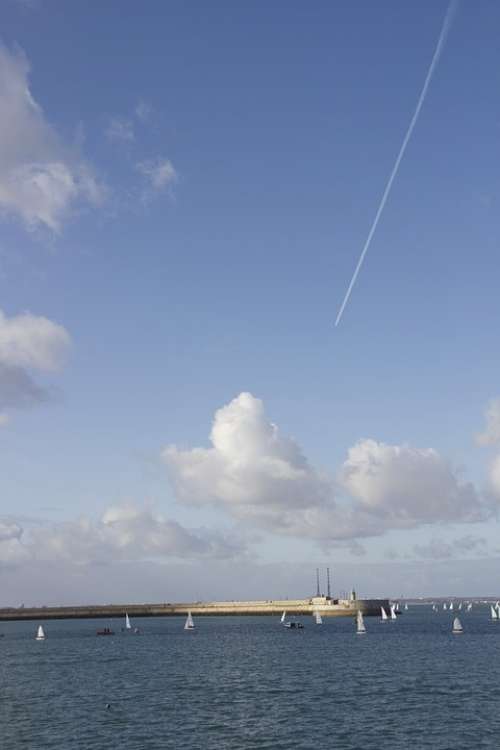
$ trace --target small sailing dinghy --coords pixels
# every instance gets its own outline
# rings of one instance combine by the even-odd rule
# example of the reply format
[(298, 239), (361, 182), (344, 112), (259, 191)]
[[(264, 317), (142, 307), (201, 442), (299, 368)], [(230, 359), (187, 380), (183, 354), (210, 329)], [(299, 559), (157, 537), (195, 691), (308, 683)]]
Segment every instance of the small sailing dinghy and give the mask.
[(40, 641), (42, 641), (46, 639), (46, 636), (43, 627), (40, 625), (38, 628), (37, 633), (35, 637), (35, 640)]
[(447, 608), (446, 604), (447, 603), (443, 602), (443, 610), (446, 610)]
[(285, 623), (286, 619), (286, 611), (283, 611), (280, 621), (283, 625)]
[(462, 610), (462, 602), (460, 602), (458, 608), (458, 610)]
[(388, 616), (383, 606), (381, 606), (381, 620), (384, 621), (388, 621)]
[(323, 621), (321, 615), (319, 611), (315, 611), (313, 614), (314, 619), (316, 624), (319, 625), (323, 624)]
[(449, 610), (452, 611), (454, 609), (453, 602), (450, 602), (449, 606)]
[(131, 622), (130, 624), (130, 619), (128, 615), (128, 613), (126, 613), (125, 616), (125, 628), (127, 631), (132, 629)]
[(463, 628), (460, 621), (458, 617), (456, 617), (453, 622), (452, 633), (456, 634), (460, 634), (463, 633)]
[(467, 606), (467, 612), (471, 611), (472, 607), (472, 603), (469, 603)]
[(490, 605), (491, 616), (491, 620), (496, 621), (498, 621), (499, 618), (498, 613), (495, 607), (491, 606)]
[(190, 611), (189, 610), (184, 627), (184, 630), (193, 630), (195, 626), (194, 625), (193, 619)]
[(357, 615), (356, 621), (357, 623), (357, 634), (366, 634), (366, 628), (364, 624), (363, 614), (362, 614), (361, 610), (358, 610)]
[(397, 618), (395, 605), (391, 605), (390, 610), (390, 616), (391, 620), (396, 620)]
[(408, 603), (405, 603), (405, 607), (404, 608), (406, 612), (408, 609)]

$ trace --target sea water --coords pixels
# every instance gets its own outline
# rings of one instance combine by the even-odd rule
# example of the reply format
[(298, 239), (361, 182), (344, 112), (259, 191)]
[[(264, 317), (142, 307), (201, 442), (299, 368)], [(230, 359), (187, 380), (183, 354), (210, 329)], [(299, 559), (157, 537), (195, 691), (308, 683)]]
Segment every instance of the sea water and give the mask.
[[(0, 750), (100, 750), (120, 747), (129, 750), (152, 750), (170, 748), (217, 750), (335, 748), (341, 750), (396, 748), (434, 749), (496, 748), (500, 729), (500, 689), (497, 676), (500, 659), (500, 623), (489, 621), (489, 606), (458, 613), (464, 628), (463, 635), (451, 635), (452, 619), (458, 612), (433, 612), (429, 606), (413, 606), (395, 622), (365, 617), (367, 635), (357, 635), (353, 618), (328, 618), (318, 627), (311, 618), (303, 618), (304, 630), (289, 630), (280, 625), (279, 617), (243, 617), (195, 618), (195, 631), (183, 631), (184, 618), (145, 618), (132, 622), (142, 630), (139, 635), (121, 632), (124, 620), (43, 621), (47, 641), (34, 641), (38, 622), (0, 623), (0, 729)], [(96, 638), (96, 629), (111, 627), (116, 635)]]

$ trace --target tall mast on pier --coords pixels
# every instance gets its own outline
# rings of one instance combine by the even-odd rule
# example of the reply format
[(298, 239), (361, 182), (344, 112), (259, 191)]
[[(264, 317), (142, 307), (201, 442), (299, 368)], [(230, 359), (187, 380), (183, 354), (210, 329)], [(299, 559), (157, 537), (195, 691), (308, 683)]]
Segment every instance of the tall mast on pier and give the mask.
[(317, 568), (316, 571), (317, 585), (317, 589), (316, 596), (319, 597), (320, 597), (320, 591), (319, 572), (319, 568)]
[(330, 570), (328, 566), (327, 569), (327, 597), (330, 598), (331, 598), (330, 576)]

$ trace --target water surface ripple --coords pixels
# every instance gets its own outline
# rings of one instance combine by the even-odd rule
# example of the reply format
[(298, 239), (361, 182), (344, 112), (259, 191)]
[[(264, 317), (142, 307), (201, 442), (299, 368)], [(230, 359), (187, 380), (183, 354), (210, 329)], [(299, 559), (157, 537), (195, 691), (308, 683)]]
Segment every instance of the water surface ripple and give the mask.
[[(408, 748), (440, 750), (497, 747), (500, 728), (499, 690), (496, 672), (500, 647), (500, 624), (489, 621), (489, 608), (480, 607), (461, 617), (465, 633), (459, 636), (451, 635), (451, 613), (433, 613), (429, 607), (415, 607), (394, 623), (367, 617), (367, 635), (358, 637), (351, 619), (332, 619), (319, 626), (306, 619), (304, 631), (285, 630), (275, 618), (197, 618), (195, 632), (184, 632), (181, 618), (142, 619), (135, 622), (143, 633), (137, 636), (121, 633), (122, 621), (52, 621), (44, 623), (48, 639), (42, 643), (33, 640), (38, 623), (0, 623), (0, 726), (2, 750), (62, 750), (99, 750), (121, 746), (131, 750), (152, 750), (170, 748), (222, 750), (337, 748), (343, 750)], [(95, 635), (97, 628), (110, 625), (117, 635), (103, 638)]]

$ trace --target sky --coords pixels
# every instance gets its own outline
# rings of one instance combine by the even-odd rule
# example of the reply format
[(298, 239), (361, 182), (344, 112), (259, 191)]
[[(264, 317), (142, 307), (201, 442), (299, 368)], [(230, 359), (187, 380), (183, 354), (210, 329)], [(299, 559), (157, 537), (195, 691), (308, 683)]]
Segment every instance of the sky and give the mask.
[(500, 48), (497, 43), (500, 7), (494, 0), (461, 0), (457, 8), (417, 122), (353, 292), (337, 328), (334, 323), (422, 89), (448, 7), (447, 1), (260, 2), (248, 3), (109, 0), (98, 7), (52, 0), (7, 0), (0, 13), (0, 605), (162, 601), (310, 595), (315, 589), (315, 567), (331, 567), (335, 594), (353, 587), (361, 596), (494, 595), (498, 592), (500, 473), (500, 350), (495, 330), (500, 316), (499, 267)]

